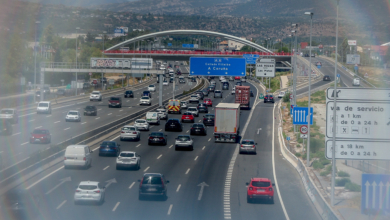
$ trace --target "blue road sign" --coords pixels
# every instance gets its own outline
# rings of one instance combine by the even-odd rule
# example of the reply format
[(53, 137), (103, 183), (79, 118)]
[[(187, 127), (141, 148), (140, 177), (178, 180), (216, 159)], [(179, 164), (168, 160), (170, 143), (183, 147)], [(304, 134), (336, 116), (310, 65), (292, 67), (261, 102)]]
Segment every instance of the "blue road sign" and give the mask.
[(340, 78), (340, 74), (337, 74), (337, 78)]
[(185, 48), (194, 48), (194, 44), (182, 44), (182, 47)]
[(246, 64), (256, 64), (256, 59), (259, 58), (259, 55), (253, 54), (245, 54), (244, 53), (243, 58), (245, 58), (246, 62)]
[(356, 64), (354, 67), (355, 72), (356, 71), (358, 70), (358, 66)]
[(290, 141), (291, 139), (288, 135), (286, 138), (287, 141)]
[[(293, 110), (293, 124), (298, 125), (307, 125), (308, 123), (308, 108), (306, 107), (294, 107)], [(311, 106), (310, 113), (311, 111), (310, 118), (310, 125), (314, 124), (313, 123), (313, 109)]]
[(203, 76), (245, 76), (246, 69), (245, 58), (214, 58), (194, 57), (190, 57), (190, 75)]
[(362, 185), (361, 196), (361, 214), (378, 214), (388, 212), (390, 211), (390, 175), (378, 174), (362, 174), (362, 182), (361, 187)]
[(172, 43), (168, 43), (167, 46), (172, 46)]
[(321, 65), (317, 65), (317, 68), (320, 69), (321, 67)]
[(293, 108), (297, 106), (295, 105), (291, 105), (290, 108), (290, 115), (294, 114), (293, 113)]

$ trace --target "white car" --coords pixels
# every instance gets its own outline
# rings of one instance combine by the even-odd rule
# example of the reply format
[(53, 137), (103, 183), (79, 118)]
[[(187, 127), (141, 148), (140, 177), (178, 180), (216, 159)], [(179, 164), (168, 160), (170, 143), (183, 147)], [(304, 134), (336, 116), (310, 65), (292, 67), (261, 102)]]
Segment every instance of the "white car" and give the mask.
[(74, 196), (74, 203), (77, 204), (81, 202), (96, 202), (101, 204), (104, 202), (105, 192), (105, 187), (100, 184), (99, 182), (91, 181), (82, 181), (77, 187)]
[(14, 123), (12, 124), (18, 123), (18, 114), (16, 109), (8, 108), (4, 108), (6, 109), (1, 109), (0, 112), (0, 119), (8, 120), (12, 123)]
[(187, 112), (188, 112), (195, 116), (196, 117), (200, 116), (199, 115), (199, 112), (197, 108), (195, 107), (188, 107)]
[(231, 94), (235, 94), (235, 88), (234, 86), (231, 92)]
[(141, 157), (136, 152), (130, 151), (122, 151), (119, 155), (116, 160), (116, 170), (127, 168), (134, 168), (138, 170), (140, 169)]
[(97, 101), (102, 101), (102, 95), (100, 91), (93, 91), (90, 95), (90, 101), (99, 100)]
[(190, 149), (188, 150), (193, 150), (193, 139), (188, 135), (179, 135), (175, 140), (175, 150), (178, 150), (179, 148)]
[(190, 100), (189, 98), (189, 103), (195, 102), (199, 103), (199, 96), (195, 94), (196, 95), (191, 95)]
[(134, 124), (134, 125), (138, 130), (142, 130), (149, 131), (149, 123), (144, 119), (137, 119)]
[(148, 87), (148, 91), (153, 92), (157, 91), (156, 90), (156, 89), (155, 85), (149, 85)]
[(168, 120), (168, 114), (166, 109), (160, 108), (158, 109), (157, 110), (158, 114), (160, 119), (167, 120)]
[(169, 84), (169, 82), (165, 80), (163, 82), (164, 87), (165, 85), (168, 86)]
[(360, 78), (354, 78), (353, 81), (353, 86), (360, 86)]
[(122, 141), (126, 139), (136, 140), (140, 140), (140, 131), (136, 128), (138, 127), (134, 126), (127, 125), (122, 128), (120, 136), (120, 140)]
[(147, 112), (146, 117), (147, 122), (150, 124), (152, 123), (160, 125), (160, 119), (158, 113), (159, 112)]
[(151, 105), (151, 101), (150, 97), (146, 96), (143, 96), (140, 100), (140, 105)]
[(80, 122), (81, 120), (81, 116), (79, 112), (80, 111), (75, 110), (72, 110), (68, 111), (68, 112), (65, 118), (65, 120), (66, 122), (71, 121), (76, 121)]
[(187, 101), (181, 101), (181, 103), (180, 104), (182, 109), (184, 109), (188, 108), (188, 106)]
[(278, 98), (283, 98), (285, 94), (285, 93), (286, 92), (282, 91), (280, 92), (279, 93)]
[(160, 68), (160, 70), (165, 70), (165, 66), (163, 65), (161, 65)]
[(37, 114), (42, 113), (52, 114), (51, 113), (51, 102), (49, 101), (41, 101), (43, 102), (39, 102), (37, 108)]
[(224, 78), (225, 79), (223, 76), (220, 76), (219, 79), (221, 82)]

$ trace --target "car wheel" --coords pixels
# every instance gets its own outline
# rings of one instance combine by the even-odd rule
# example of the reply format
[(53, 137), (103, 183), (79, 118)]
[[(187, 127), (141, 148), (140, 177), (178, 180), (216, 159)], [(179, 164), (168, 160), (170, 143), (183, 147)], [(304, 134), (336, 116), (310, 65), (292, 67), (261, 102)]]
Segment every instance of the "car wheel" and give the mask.
[(274, 199), (273, 195), (270, 199), (270, 203), (273, 204), (274, 204)]
[(167, 141), (165, 141), (164, 146), (168, 145), (167, 144)]
[(120, 170), (120, 168), (117, 164), (116, 166), (116, 170)]
[(143, 200), (143, 196), (139, 194), (139, 200)]
[(194, 123), (194, 120), (192, 120), (191, 123)]
[(178, 151), (178, 148), (175, 144), (175, 151)]
[(190, 147), (192, 148), (190, 148), (192, 152), (194, 149), (192, 145)]
[(247, 203), (251, 203), (252, 201), (249, 197), (248, 195), (247, 197)]

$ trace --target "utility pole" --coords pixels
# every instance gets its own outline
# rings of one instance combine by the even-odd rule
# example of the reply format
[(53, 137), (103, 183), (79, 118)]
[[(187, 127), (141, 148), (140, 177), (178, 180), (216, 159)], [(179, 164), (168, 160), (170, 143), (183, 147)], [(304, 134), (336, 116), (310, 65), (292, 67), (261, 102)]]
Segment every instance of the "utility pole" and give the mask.
[[(36, 21), (35, 24), (36, 24), (35, 27), (35, 34), (34, 51), (34, 102), (36, 102), (36, 59), (37, 53), (36, 49), (37, 33), (38, 26), (40, 23), (40, 21)], [(39, 95), (42, 96), (42, 95), (43, 94)]]
[(78, 55), (77, 57), (78, 53), (78, 30), (81, 28), (77, 27), (76, 28), (77, 33), (76, 36), (76, 83), (75, 83), (76, 85), (75, 96), (77, 96), (78, 84)]

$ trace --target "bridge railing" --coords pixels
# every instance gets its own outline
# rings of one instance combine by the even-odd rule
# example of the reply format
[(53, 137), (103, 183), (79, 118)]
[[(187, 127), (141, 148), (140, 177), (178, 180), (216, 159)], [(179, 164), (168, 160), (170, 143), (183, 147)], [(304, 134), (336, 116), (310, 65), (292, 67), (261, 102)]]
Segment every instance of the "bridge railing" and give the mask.
[(42, 62), (41, 64), (41, 68), (48, 68), (65, 69), (91, 69), (90, 63), (77, 63), (77, 66), (75, 62)]
[(226, 55), (234, 55), (241, 56), (245, 54), (252, 54), (262, 56), (290, 56), (293, 54), (283, 52), (277, 53), (255, 52), (232, 52), (210, 51), (187, 51), (165, 50), (128, 50), (124, 51), (120, 50), (107, 50), (103, 52), (106, 54), (120, 54), (124, 53), (125, 54), (158, 54), (179, 55), (221, 55), (219, 56)]

